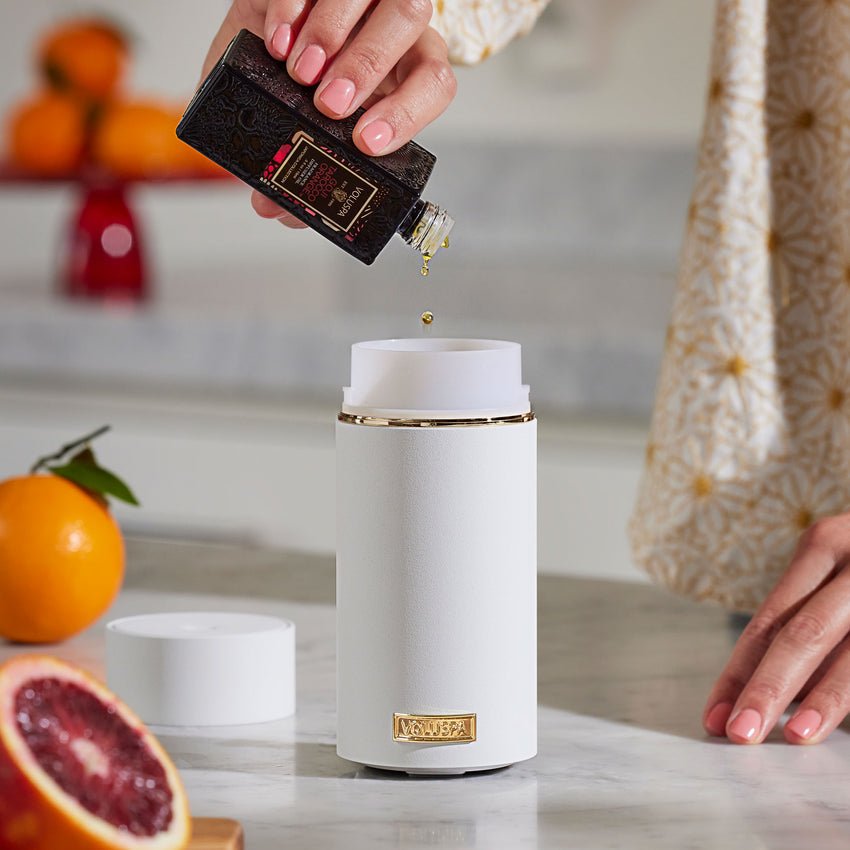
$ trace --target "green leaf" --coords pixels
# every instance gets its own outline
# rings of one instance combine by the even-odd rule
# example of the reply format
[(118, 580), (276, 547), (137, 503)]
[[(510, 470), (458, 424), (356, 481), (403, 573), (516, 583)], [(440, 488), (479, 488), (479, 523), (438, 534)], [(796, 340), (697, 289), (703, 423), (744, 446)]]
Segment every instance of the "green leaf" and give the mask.
[(104, 496), (111, 496), (132, 505), (138, 506), (139, 502), (128, 486), (115, 474), (97, 464), (91, 451), (88, 448), (70, 460), (66, 465), (47, 467), (50, 472), (88, 490)]
[[(88, 443), (110, 430), (110, 425), (105, 425), (95, 431), (64, 446), (56, 453), (42, 457), (33, 466), (30, 471), (32, 475), (43, 469), (67, 480), (102, 497), (111, 496), (138, 507), (139, 502), (125, 482), (109, 470), (99, 465)], [(62, 461), (74, 449), (80, 449), (63, 466), (50, 466), (50, 462)]]

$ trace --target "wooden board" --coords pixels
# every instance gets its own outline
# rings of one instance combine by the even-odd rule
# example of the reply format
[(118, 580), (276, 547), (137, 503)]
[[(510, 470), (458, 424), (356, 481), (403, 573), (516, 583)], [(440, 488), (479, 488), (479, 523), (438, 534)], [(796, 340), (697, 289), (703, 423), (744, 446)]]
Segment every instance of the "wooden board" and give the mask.
[(244, 850), (244, 840), (241, 825), (236, 821), (225, 819), (203, 818), (193, 818), (193, 834), (189, 846), (189, 850)]

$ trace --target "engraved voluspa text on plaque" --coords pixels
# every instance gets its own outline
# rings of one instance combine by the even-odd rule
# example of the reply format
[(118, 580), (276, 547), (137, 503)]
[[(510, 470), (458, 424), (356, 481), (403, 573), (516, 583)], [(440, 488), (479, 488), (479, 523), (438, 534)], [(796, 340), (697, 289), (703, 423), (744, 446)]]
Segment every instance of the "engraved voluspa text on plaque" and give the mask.
[(476, 714), (448, 715), (418, 715), (395, 713), (393, 717), (393, 740), (400, 742), (446, 742), (461, 743), (474, 742), (476, 738)]

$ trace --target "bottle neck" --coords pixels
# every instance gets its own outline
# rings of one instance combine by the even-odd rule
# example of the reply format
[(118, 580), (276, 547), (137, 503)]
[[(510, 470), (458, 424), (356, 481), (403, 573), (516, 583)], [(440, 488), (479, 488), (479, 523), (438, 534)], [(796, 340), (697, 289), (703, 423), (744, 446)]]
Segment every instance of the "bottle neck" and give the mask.
[(419, 200), (397, 230), (402, 238), (422, 255), (427, 258), (432, 258), (441, 247), (448, 247), (448, 239), (455, 222), (453, 218), (443, 209), (438, 206), (427, 201)]

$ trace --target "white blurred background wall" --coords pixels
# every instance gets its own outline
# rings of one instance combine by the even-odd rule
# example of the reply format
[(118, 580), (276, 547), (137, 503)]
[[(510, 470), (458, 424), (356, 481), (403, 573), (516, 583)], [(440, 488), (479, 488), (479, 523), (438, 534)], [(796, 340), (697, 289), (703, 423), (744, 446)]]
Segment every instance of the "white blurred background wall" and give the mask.
[[(54, 294), (57, 247), (75, 197), (69, 188), (0, 187), (0, 477), (25, 469), (32, 456), (107, 420), (117, 427), (101, 448), (105, 461), (127, 473), (146, 502), (144, 510), (119, 514), (129, 531), (257, 542), (323, 552), (333, 548), (333, 416), (347, 368), (347, 347), (357, 339), (418, 334), (418, 314), (427, 307), (436, 312), (435, 335), (508, 337), (523, 342), (526, 374), (541, 416), (541, 569), (633, 578), (623, 531), (642, 462), (643, 443), (669, 308), (706, 87), (713, 0), (555, 0), (535, 32), (477, 69), (459, 69), (460, 93), (448, 113), (419, 137), (439, 158), (426, 196), (451, 210), (458, 222), (451, 250), (438, 257), (426, 284), (411, 251), (398, 240), (368, 269), (310, 232), (292, 233), (252, 215), (244, 186), (141, 187), (134, 193), (155, 274), (155, 299), (144, 309), (119, 311), (69, 304)], [(33, 88), (32, 45), (38, 33), (60, 17), (96, 8), (125, 23), (137, 42), (129, 89), (184, 103), (192, 93), (204, 53), (226, 5), (218, 0), (101, 0), (96, 5), (65, 0), (3, 0), (0, 34), (0, 113)]]

